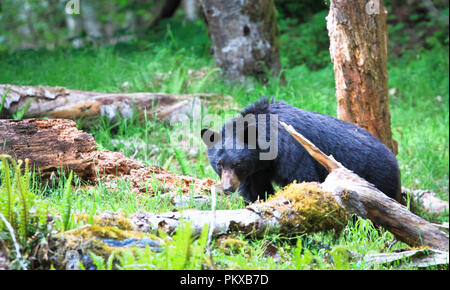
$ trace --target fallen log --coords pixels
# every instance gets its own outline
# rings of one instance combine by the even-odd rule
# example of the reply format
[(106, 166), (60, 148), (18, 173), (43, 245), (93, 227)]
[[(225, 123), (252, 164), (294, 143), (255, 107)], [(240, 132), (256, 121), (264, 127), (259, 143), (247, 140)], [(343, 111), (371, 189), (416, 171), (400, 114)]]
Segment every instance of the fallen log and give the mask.
[(420, 190), (422, 189), (414, 190), (402, 187), (402, 199), (406, 201), (406, 200), (410, 200), (410, 206), (412, 211), (416, 212), (419, 207), (427, 212), (436, 216), (449, 210), (449, 202), (439, 199), (433, 191), (429, 190)]
[(384, 253), (368, 254), (363, 257), (364, 263), (367, 265), (371, 265), (390, 264), (395, 262), (400, 263), (404, 262), (405, 260), (409, 260), (410, 264), (414, 266), (419, 268), (423, 268), (435, 265), (444, 265), (449, 263), (449, 257), (448, 252), (432, 249), (416, 249), (412, 250), (390, 253)]
[[(68, 172), (72, 170), (82, 179), (94, 182), (101, 180), (105, 186), (113, 190), (117, 189), (118, 176), (122, 177), (131, 184), (131, 190), (136, 193), (146, 193), (151, 195), (157, 190), (161, 193), (167, 193), (172, 202), (181, 206), (184, 202), (174, 193), (180, 191), (185, 194), (192, 191), (199, 193), (209, 191), (214, 182), (211, 178), (199, 179), (192, 177), (175, 174), (157, 166), (146, 166), (136, 160), (126, 157), (122, 153), (106, 151), (97, 151), (97, 145), (92, 135), (77, 129), (74, 121), (65, 119), (44, 120), (36, 119), (27, 119), (22, 121), (10, 120), (0, 120), (0, 154), (6, 154), (17, 160), (29, 159), (30, 165), (37, 170), (44, 179), (61, 170)], [(150, 180), (157, 188), (147, 188)]]
[(84, 179), (91, 180), (95, 179), (95, 171), (94, 164), (91, 154), (96, 151), (96, 144), (93, 136), (77, 129), (75, 122), (68, 120), (50, 120), (28, 119), (19, 121), (11, 120), (0, 120), (0, 154), (6, 154), (17, 160), (24, 160), (28, 158), (32, 167), (39, 171), (41, 176), (45, 178), (61, 169), (66, 170), (72, 170), (80, 177)]
[(412, 213), (404, 206), (384, 194), (368, 182), (346, 168), (331, 156), (327, 156), (300, 134), (293, 129), (292, 127), (282, 123), (284, 127), (294, 138), (300, 142), (311, 155), (314, 158), (328, 169), (330, 173), (321, 185), (322, 189), (332, 194), (341, 205), (347, 209), (350, 213), (354, 213), (361, 217), (370, 219), (376, 225), (381, 226), (393, 233), (396, 238), (412, 246), (429, 246), (441, 250), (448, 251), (449, 245), (449, 236), (433, 224)]
[[(338, 234), (347, 224), (348, 215), (344, 208), (340, 206), (332, 196), (320, 189), (319, 183), (303, 183), (299, 184), (293, 183), (265, 202), (256, 202), (243, 209), (233, 210), (216, 210), (214, 228), (211, 233), (215, 236), (233, 233), (238, 233), (257, 237), (267, 233), (277, 232), (287, 236), (332, 230)], [(131, 222), (135, 230), (139, 231), (156, 233), (160, 230), (170, 234), (175, 232), (182, 221), (190, 221), (195, 235), (199, 235), (204, 227), (214, 218), (214, 213), (210, 211), (191, 210), (155, 214), (143, 212), (132, 215)]]
[(128, 118), (132, 116), (134, 108), (143, 116), (145, 111), (150, 119), (155, 116), (160, 119), (165, 119), (175, 112), (184, 111), (191, 109), (196, 99), (207, 99), (217, 96), (214, 94), (186, 94), (174, 95), (162, 93), (105, 93), (66, 89), (65, 87), (34, 86), (21, 86), (6, 84), (0, 84), (0, 96), (6, 95), (3, 105), (3, 109), (0, 113), (0, 118), (10, 118), (19, 111), (24, 110), (24, 118), (38, 118), (45, 117), (74, 119), (82, 117), (89, 117), (99, 115), (105, 115), (111, 120), (115, 120), (118, 118), (117, 113), (124, 117)]

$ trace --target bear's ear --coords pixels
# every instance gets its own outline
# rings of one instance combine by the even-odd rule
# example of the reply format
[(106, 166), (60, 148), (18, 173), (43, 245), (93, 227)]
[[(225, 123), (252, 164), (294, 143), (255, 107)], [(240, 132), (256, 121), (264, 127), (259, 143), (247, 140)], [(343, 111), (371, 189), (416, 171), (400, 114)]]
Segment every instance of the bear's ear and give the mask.
[(207, 146), (207, 148), (210, 148), (214, 146), (220, 139), (220, 134), (210, 129), (202, 129), (201, 132), (201, 137), (203, 141)]

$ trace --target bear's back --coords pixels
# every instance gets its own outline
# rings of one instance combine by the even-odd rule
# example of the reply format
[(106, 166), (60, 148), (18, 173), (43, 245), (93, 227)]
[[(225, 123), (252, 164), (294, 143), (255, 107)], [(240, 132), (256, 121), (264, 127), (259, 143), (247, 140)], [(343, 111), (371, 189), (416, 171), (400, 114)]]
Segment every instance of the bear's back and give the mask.
[[(326, 154), (331, 155), (345, 166), (373, 184), (390, 197), (397, 198), (400, 191), (400, 179), (397, 161), (394, 154), (381, 142), (366, 130), (353, 124), (325, 115), (300, 109), (280, 101), (270, 104), (266, 109), (267, 113), (278, 115), (278, 120), (292, 126)], [(322, 182), (327, 173), (323, 167), (309, 155), (306, 151), (283, 127), (278, 126), (279, 138), (279, 154), (274, 164), (283, 175), (295, 175), (303, 178), (307, 181), (314, 181), (308, 179), (317, 179)], [(301, 170), (303, 165), (308, 170)]]

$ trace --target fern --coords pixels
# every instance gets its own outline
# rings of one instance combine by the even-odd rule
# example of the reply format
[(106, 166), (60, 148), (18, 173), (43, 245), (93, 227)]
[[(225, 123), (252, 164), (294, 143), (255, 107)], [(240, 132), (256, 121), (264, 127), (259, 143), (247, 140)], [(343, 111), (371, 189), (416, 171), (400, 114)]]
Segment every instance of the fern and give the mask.
[(177, 229), (177, 231), (173, 239), (173, 244), (169, 245), (165, 248), (166, 258), (165, 269), (181, 270), (190, 269), (201, 269), (208, 235), (208, 227), (206, 226), (203, 228), (199, 238), (195, 242), (192, 234), (193, 230), (191, 222), (182, 222)]
[(29, 214), (29, 209), (31, 208), (30, 204), (30, 200), (28, 192), (28, 184), (27, 180), (28, 176), (28, 171), (27, 173), (25, 169), (25, 174), (21, 177), (21, 172), (22, 160), (19, 160), (15, 169), (15, 180), (16, 190), (19, 201), (19, 221), (18, 226), (19, 234), (18, 236), (22, 243), (25, 243), (28, 236)]
[(6, 158), (10, 157), (6, 155), (0, 155), (1, 163), (2, 167), (2, 175), (1, 184), (3, 185), (0, 196), (0, 210), (2, 214), (6, 217), (7, 221), (11, 224), (13, 223), (12, 209), (13, 205), (13, 200), (12, 183), (10, 169)]
[(207, 225), (205, 225), (197, 241), (195, 242), (193, 247), (191, 247), (191, 257), (190, 262), (187, 268), (185, 269), (201, 269), (204, 261), (206, 245), (207, 245), (208, 237), (209, 230)]
[(64, 195), (63, 198), (62, 218), (63, 228), (64, 231), (67, 231), (69, 228), (71, 217), (72, 200), (71, 193), (72, 180), (73, 176), (73, 171), (71, 171), (68, 179), (66, 182)]
[[(12, 227), (16, 233), (18, 242), (23, 246), (27, 243), (28, 238), (35, 234), (38, 230), (41, 234), (46, 232), (47, 224), (48, 204), (41, 201), (38, 202), (35, 194), (30, 189), (30, 177), (29, 160), (25, 159), (25, 167), (22, 174), (22, 166), (23, 162), (20, 160), (17, 162), (8, 155), (0, 155), (1, 164), (0, 168), (1, 170), (0, 205), (0, 210), (7, 221)], [(0, 231), (6, 229), (1, 225)], [(33, 209), (33, 213), (29, 212)]]
[(189, 250), (191, 241), (192, 229), (189, 223), (185, 223), (177, 229), (177, 233), (174, 237), (174, 245), (168, 253), (170, 253), (168, 261), (171, 263), (170, 268), (176, 270), (181, 270), (185, 269), (188, 264), (189, 258)]

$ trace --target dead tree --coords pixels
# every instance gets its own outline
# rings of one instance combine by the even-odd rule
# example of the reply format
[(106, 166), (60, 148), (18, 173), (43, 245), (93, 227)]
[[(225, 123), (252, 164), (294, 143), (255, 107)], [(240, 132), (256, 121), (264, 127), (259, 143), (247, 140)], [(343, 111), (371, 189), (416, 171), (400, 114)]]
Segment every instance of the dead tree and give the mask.
[(388, 88), (387, 55), (387, 34), (386, 13), (382, 0), (359, 0), (355, 1), (343, 0), (331, 0), (329, 12), (327, 19), (327, 26), (330, 39), (330, 49), (331, 59), (334, 65), (336, 92), (338, 106), (337, 111), (339, 119), (354, 123), (366, 129), (381, 141), (396, 154), (398, 153), (397, 142), (392, 139), (390, 116)]
[(273, 0), (260, 0), (250, 1), (228, 0), (200, 0), (207, 21), (210, 37), (212, 41), (215, 61), (217, 66), (221, 68), (225, 77), (230, 80), (244, 82), (250, 75), (263, 80), (267, 79), (266, 70), (269, 69), (273, 75), (277, 75), (281, 69), (279, 38), (277, 25), (275, 17), (275, 8)]
[(150, 119), (155, 116), (160, 119), (164, 119), (177, 111), (188, 108), (192, 105), (196, 98), (209, 98), (216, 95), (212, 94), (196, 94), (174, 95), (159, 93), (106, 93), (72, 90), (61, 87), (35, 86), (20, 86), (4, 84), (0, 86), (0, 96), (7, 93), (0, 116), (9, 118), (16, 113), (24, 109), (24, 118), (34, 118), (45, 117), (74, 119), (82, 117), (90, 117), (100, 115), (106, 115), (109, 119), (113, 120), (117, 119), (118, 114), (124, 117), (131, 117), (135, 109), (141, 116), (146, 112)]
[(397, 239), (406, 243), (412, 246), (420, 246), (425, 245), (442, 250), (448, 251), (449, 245), (449, 236), (433, 224), (410, 212), (407, 208), (378, 190), (373, 185), (346, 168), (331, 156), (327, 156), (300, 134), (291, 127), (284, 124), (283, 125), (296, 140), (300, 142), (313, 158), (326, 167), (330, 173), (321, 185), (324, 190), (332, 194), (341, 205), (345, 207), (348, 211), (364, 218), (368, 218), (376, 225), (382, 226), (394, 234)]

